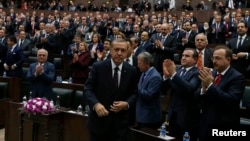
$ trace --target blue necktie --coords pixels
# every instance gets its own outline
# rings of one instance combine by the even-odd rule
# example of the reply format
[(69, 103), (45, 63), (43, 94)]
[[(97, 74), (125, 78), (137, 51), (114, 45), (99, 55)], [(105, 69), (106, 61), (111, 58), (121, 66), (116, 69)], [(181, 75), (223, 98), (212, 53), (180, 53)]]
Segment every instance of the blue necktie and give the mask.
[(184, 76), (186, 72), (186, 69), (182, 69), (180, 75), (180, 76)]

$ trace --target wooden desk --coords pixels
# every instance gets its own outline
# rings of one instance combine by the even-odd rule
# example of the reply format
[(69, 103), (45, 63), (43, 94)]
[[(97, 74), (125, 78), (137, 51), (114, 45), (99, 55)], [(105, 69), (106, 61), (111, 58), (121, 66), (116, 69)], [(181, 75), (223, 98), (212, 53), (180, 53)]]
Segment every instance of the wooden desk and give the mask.
[(19, 102), (20, 100), (20, 79), (15, 77), (0, 77), (0, 82), (7, 82), (8, 84), (8, 93), (7, 98), (9, 98), (14, 101)]
[(87, 117), (82, 115), (72, 113), (64, 112), (64, 114), (63, 119), (64, 117), (63, 126), (63, 137), (64, 141), (88, 141), (89, 139), (89, 133), (87, 127)]

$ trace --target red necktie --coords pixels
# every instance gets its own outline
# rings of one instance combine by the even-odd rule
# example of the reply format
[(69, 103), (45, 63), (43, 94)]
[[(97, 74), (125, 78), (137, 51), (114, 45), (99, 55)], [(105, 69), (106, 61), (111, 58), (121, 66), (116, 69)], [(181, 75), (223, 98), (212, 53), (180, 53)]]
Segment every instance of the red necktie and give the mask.
[(220, 82), (222, 78), (222, 75), (221, 74), (217, 74), (217, 75), (214, 81), (214, 85), (218, 86), (218, 85)]

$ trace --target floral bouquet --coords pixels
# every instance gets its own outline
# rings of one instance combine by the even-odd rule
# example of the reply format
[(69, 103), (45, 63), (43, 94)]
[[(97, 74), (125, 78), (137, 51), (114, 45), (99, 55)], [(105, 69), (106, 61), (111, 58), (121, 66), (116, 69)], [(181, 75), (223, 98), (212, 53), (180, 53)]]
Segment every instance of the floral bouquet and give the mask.
[(22, 108), (21, 109), (22, 113), (26, 113), (30, 115), (31, 114), (35, 115), (40, 114), (47, 114), (52, 113), (56, 111), (56, 109), (53, 103), (48, 100), (44, 98), (42, 98), (36, 97), (38, 98), (33, 98), (24, 103)]

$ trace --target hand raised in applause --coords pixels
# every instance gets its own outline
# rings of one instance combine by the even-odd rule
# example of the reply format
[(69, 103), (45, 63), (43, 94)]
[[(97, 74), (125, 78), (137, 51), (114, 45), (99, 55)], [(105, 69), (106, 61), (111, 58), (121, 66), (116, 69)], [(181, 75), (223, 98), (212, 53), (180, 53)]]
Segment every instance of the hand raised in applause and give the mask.
[(199, 76), (198, 77), (200, 78), (202, 85), (203, 90), (206, 90), (209, 85), (213, 82), (214, 78), (212, 74), (211, 69), (206, 67), (202, 67), (204, 68), (201, 68), (199, 72)]
[(41, 74), (43, 71), (44, 70), (43, 65), (38, 64), (36, 67), (36, 74)]
[(99, 117), (103, 117), (108, 115), (109, 113), (106, 109), (101, 103), (97, 103), (95, 107), (95, 111)]
[(175, 61), (173, 61), (169, 59), (165, 59), (163, 65), (164, 63), (164, 68), (165, 66), (169, 74), (169, 78), (170, 77), (176, 72), (176, 66), (174, 62)]

